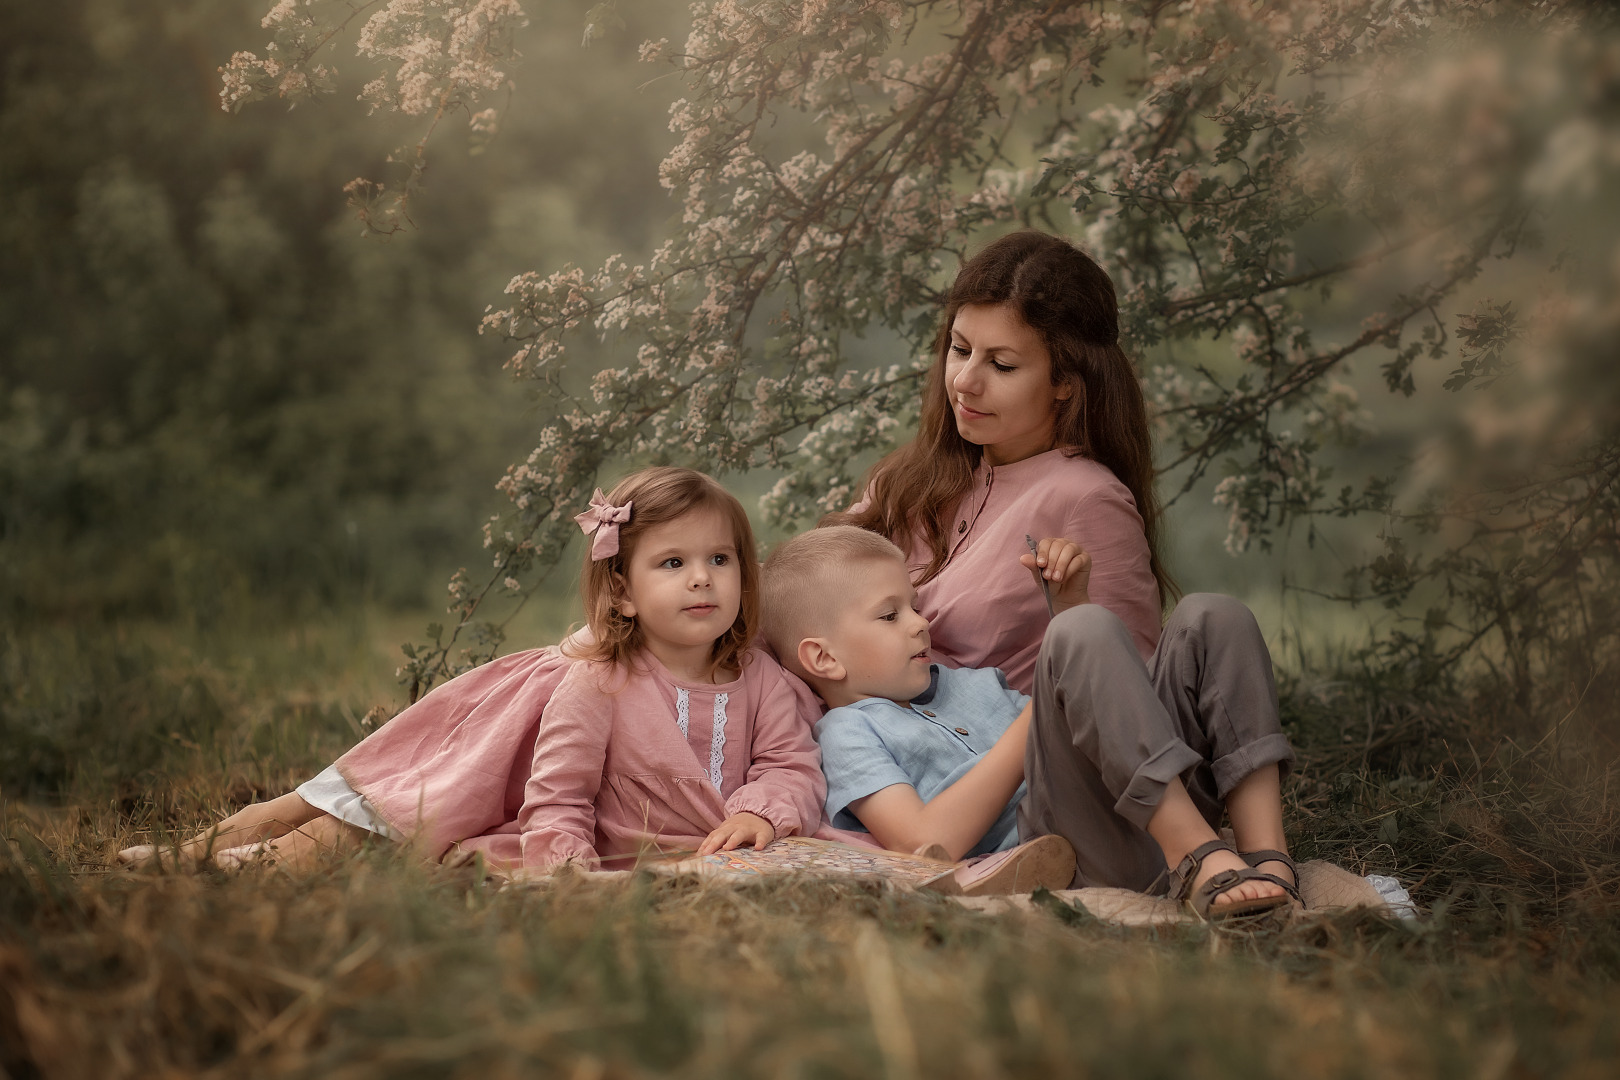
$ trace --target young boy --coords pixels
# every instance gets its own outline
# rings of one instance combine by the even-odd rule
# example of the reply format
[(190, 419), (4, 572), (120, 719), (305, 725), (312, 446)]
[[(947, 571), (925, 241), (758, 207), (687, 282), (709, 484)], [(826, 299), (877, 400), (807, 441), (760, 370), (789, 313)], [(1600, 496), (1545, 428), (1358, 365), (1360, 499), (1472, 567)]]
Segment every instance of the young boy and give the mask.
[(762, 609), (766, 635), (787, 667), (802, 676), (831, 709), (815, 727), (829, 786), (827, 813), (834, 827), (871, 832), (886, 848), (968, 858), (954, 879), (968, 896), (1069, 886), (1076, 866), (1072, 847), (1060, 837), (1044, 836), (1019, 845), (1015, 809), (1022, 792), (1024, 740), (1030, 719), (1029, 698), (1008, 686), (999, 669), (943, 669), (929, 663), (928, 622), (912, 607), (915, 598), (898, 549), (878, 535), (849, 526), (815, 530), (784, 543), (772, 554), (762, 581)]
[[(782, 663), (804, 679), (830, 708), (815, 727), (828, 784), (827, 815), (835, 827), (866, 830), (892, 851), (938, 845), (952, 858), (981, 857), (957, 873), (969, 893), (975, 876), (1028, 861), (1057, 884), (1123, 886), (1151, 891), (1157, 882), (1143, 879), (1145, 864), (1160, 878), (1169, 855), (1178, 860), (1171, 893), (1188, 897), (1200, 884), (1198, 914), (1229, 915), (1267, 910), (1288, 902), (1294, 883), (1248, 867), (1223, 843), (1172, 772), (1145, 832), (1114, 813), (1123, 792), (1108, 792), (1105, 777), (1119, 775), (1118, 763), (1087, 760), (1116, 753), (1109, 738), (1083, 737), (1065, 740), (1084, 779), (1074, 792), (1029, 792), (1024, 785), (1026, 746), (1033, 718), (1032, 699), (1010, 687), (998, 669), (949, 669), (930, 662), (928, 620), (916, 610), (916, 596), (901, 551), (879, 535), (846, 525), (803, 533), (777, 547), (764, 566), (762, 600), (764, 631)], [(1068, 802), (1066, 820), (1097, 821), (1097, 835), (1065, 837), (1074, 848), (1061, 853), (1047, 836), (1023, 851), (1018, 844), (1020, 805), (1029, 821), (1029, 800), (1051, 802)], [(1281, 848), (1280, 804), (1257, 813), (1232, 803), (1233, 829), (1276, 838), (1268, 847)], [(1044, 723), (1084, 729), (1065, 715), (1043, 719)], [(1127, 837), (1123, 855), (1112, 850), (1108, 839), (1118, 833)], [(1083, 849), (1077, 874), (1072, 849)], [(1048, 692), (1042, 700), (1065, 700)]]

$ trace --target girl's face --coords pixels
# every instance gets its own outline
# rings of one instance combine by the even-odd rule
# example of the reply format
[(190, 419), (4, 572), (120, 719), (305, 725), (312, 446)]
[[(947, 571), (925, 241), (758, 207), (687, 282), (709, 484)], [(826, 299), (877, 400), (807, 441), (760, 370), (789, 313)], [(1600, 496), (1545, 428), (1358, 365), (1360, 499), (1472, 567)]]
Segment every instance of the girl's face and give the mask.
[(1053, 448), (1057, 403), (1072, 396), (1070, 386), (1052, 386), (1050, 356), (1038, 333), (1022, 321), (1013, 307), (1002, 305), (966, 305), (957, 310), (952, 326), (945, 367), (945, 387), (961, 437), (982, 447), (986, 461), (993, 466), (1012, 463)]
[(646, 530), (637, 538), (626, 562), (626, 577), (618, 611), (639, 621), (646, 646), (672, 673), (697, 679), (707, 672), (712, 644), (730, 629), (739, 614), (742, 584), (739, 556), (729, 519), (717, 509), (702, 508)]

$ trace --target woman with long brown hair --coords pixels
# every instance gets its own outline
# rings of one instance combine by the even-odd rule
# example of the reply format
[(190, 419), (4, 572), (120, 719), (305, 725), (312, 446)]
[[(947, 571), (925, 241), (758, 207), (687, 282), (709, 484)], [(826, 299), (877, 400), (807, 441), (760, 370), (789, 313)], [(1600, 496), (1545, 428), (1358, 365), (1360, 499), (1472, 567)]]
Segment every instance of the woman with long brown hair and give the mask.
[[(1093, 260), (1062, 238), (1026, 230), (996, 240), (963, 266), (948, 295), (916, 438), (874, 466), (861, 504), (823, 523), (853, 524), (881, 533), (907, 553), (920, 611), (929, 619), (933, 657), (950, 667), (999, 667), (1013, 687), (1035, 696), (1024, 764), (1028, 793), (1019, 807), (1019, 835), (1055, 833), (1070, 839), (1080, 860), (1075, 883), (1154, 890), (1167, 874), (1184, 895), (1202, 889), (1215, 910), (1296, 892), (1283, 834), (1278, 783), (1293, 754), (1280, 726), (1270, 656), (1251, 613), (1233, 598), (1197, 593), (1181, 600), (1161, 626), (1162, 601), (1178, 591), (1163, 565), (1147, 409), (1138, 375), (1119, 343), (1117, 304), (1112, 280)], [(1223, 813), (1230, 815), (1237, 851), (1215, 836)], [(881, 791), (864, 800), (867, 810), (883, 813)]]

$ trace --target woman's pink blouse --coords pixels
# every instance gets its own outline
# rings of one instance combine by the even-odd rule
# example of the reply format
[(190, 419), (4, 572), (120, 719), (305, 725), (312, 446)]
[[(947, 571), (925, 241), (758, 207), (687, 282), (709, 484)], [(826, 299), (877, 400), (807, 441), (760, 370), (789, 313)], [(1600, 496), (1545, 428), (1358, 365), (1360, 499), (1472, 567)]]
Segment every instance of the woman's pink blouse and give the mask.
[[(1090, 598), (1121, 617), (1145, 660), (1156, 649), (1161, 625), (1160, 598), (1141, 518), (1131, 493), (1108, 468), (1090, 459), (1054, 450), (995, 468), (982, 462), (975, 473), (975, 483), (946, 525), (953, 550), (941, 573), (918, 588), (921, 610), (930, 620), (933, 657), (952, 667), (999, 667), (1015, 688), (1031, 694), (1036, 659), (1049, 617), (1041, 588), (1018, 558), (1029, 550), (1024, 537), (1072, 539), (1091, 555)], [(931, 558), (925, 543), (915, 541), (908, 560), (915, 579)]]

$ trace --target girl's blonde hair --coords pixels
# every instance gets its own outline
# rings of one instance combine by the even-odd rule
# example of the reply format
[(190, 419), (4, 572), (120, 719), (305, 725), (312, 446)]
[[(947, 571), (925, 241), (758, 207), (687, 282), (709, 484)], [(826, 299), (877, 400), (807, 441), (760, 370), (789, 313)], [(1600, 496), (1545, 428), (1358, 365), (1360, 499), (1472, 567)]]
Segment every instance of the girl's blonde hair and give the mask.
[(594, 640), (570, 650), (581, 658), (609, 662), (624, 670), (645, 642), (639, 621), (619, 614), (618, 605), (624, 597), (627, 569), (640, 537), (648, 530), (704, 508), (717, 511), (730, 525), (741, 576), (741, 597), (738, 614), (730, 628), (714, 642), (710, 656), (710, 673), (722, 669), (739, 670), (759, 624), (759, 568), (752, 527), (741, 503), (710, 476), (685, 467), (652, 467), (635, 472), (617, 484), (606, 498), (614, 507), (632, 503), (630, 519), (619, 527), (619, 551), (614, 555), (594, 562), (590, 557), (591, 541), (586, 537), (586, 562), (580, 581), (587, 626)]

